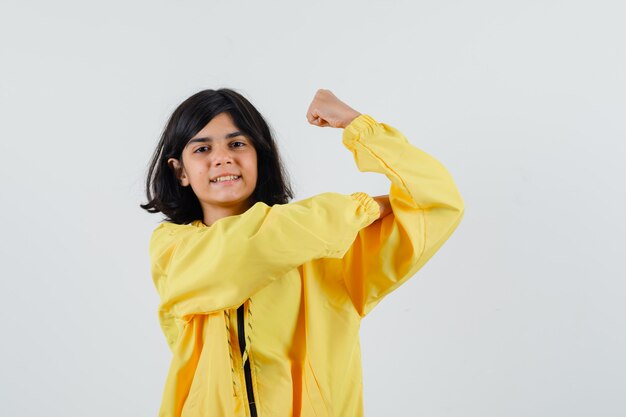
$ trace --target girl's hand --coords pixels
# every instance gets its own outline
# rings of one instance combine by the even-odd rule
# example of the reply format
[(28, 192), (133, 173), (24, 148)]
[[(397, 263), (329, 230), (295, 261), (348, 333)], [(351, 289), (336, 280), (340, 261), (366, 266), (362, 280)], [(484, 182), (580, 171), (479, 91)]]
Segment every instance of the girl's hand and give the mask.
[(350, 122), (361, 114), (340, 100), (329, 90), (323, 89), (319, 89), (316, 93), (310, 105), (306, 115), (308, 122), (316, 126), (323, 127), (328, 126), (338, 128), (345, 128)]
[(392, 213), (392, 209), (391, 205), (389, 201), (389, 196), (387, 195), (384, 195), (380, 196), (372, 197), (379, 205), (380, 210), (380, 214), (379, 218), (382, 218)]

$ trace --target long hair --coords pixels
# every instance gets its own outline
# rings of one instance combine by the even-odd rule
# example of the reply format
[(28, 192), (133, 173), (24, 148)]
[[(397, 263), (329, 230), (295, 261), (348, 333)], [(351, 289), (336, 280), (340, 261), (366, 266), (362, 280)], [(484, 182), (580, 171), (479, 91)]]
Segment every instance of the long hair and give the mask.
[(167, 163), (168, 158), (176, 158), (180, 160), (182, 152), (189, 140), (201, 130), (216, 116), (223, 112), (229, 113), (238, 129), (250, 138), (257, 154), (257, 183), (251, 198), (253, 204), (260, 201), (270, 206), (276, 204), (285, 204), (294, 196), (273, 136), (267, 123), (255, 107), (245, 97), (231, 89), (223, 88), (216, 90), (209, 89), (198, 92), (182, 102), (170, 116), (151, 159), (146, 180), (147, 203), (139, 206), (151, 213), (163, 213), (168, 221), (179, 224), (186, 224), (203, 218), (202, 208), (191, 187), (181, 187), (174, 173)]

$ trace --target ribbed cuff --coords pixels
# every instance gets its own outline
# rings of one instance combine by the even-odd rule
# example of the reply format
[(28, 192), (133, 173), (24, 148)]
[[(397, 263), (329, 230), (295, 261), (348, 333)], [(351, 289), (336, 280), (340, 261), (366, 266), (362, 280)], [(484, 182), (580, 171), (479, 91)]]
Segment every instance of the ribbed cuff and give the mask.
[(356, 192), (349, 195), (358, 202), (361, 208), (365, 213), (368, 220), (367, 224), (369, 224), (376, 220), (380, 217), (380, 206), (372, 197), (367, 194), (363, 192)]
[(373, 133), (374, 129), (380, 127), (379, 123), (371, 116), (366, 114), (361, 114), (350, 122), (344, 129), (342, 137), (342, 142), (347, 148), (352, 150), (356, 141), (357, 141), (361, 135)]

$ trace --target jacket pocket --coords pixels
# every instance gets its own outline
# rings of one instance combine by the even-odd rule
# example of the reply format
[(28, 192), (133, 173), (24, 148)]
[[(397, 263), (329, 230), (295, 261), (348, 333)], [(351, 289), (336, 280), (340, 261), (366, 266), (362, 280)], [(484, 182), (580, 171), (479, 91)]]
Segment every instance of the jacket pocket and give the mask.
[(328, 406), (323, 394), (317, 378), (307, 357), (305, 362), (304, 379), (308, 401), (310, 408), (313, 413), (307, 412), (308, 410), (303, 407), (303, 412), (302, 417), (307, 417), (311, 416), (320, 417), (328, 417), (332, 414), (329, 411)]

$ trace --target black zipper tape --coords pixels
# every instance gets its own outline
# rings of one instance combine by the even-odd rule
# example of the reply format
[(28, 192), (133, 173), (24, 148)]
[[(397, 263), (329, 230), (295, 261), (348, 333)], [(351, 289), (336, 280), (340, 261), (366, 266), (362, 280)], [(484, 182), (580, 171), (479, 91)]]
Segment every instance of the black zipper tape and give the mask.
[[(244, 371), (249, 408), (251, 417), (257, 417), (257, 413), (252, 383), (252, 378), (250, 364), (250, 358), (249, 354), (247, 360), (244, 366)], [(237, 310), (237, 314), (238, 336), (240, 351), (243, 361), (243, 352), (245, 352), (246, 346), (244, 314), (244, 305), (241, 305)]]

